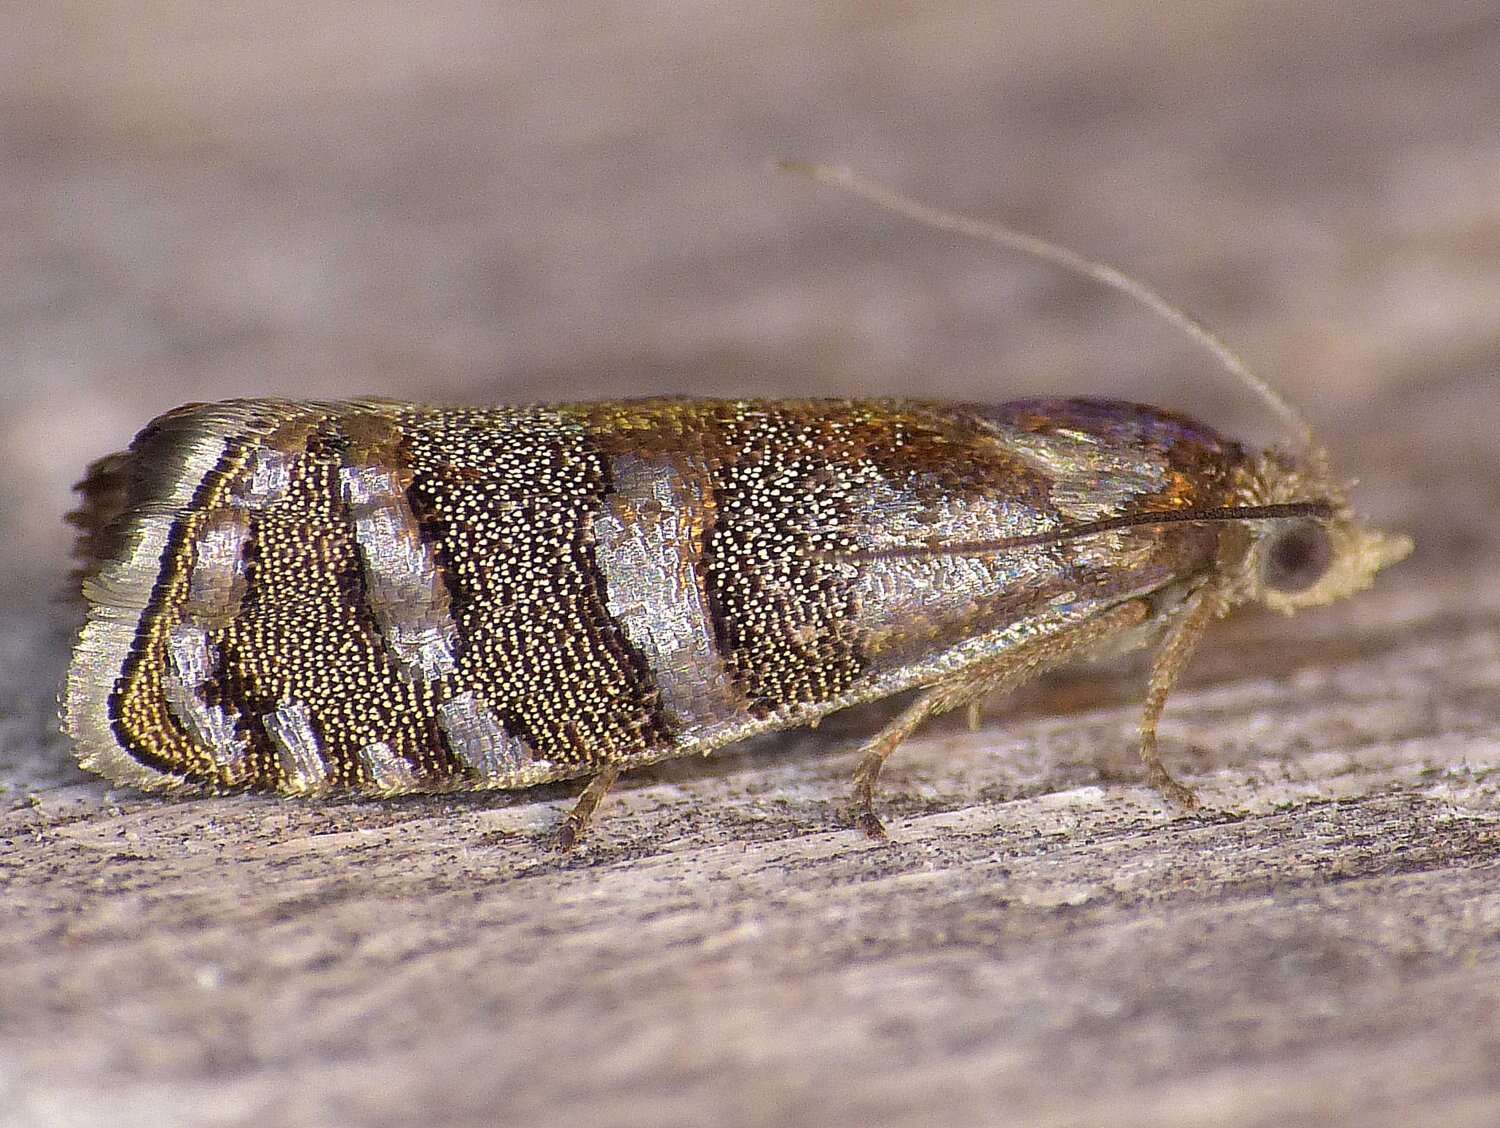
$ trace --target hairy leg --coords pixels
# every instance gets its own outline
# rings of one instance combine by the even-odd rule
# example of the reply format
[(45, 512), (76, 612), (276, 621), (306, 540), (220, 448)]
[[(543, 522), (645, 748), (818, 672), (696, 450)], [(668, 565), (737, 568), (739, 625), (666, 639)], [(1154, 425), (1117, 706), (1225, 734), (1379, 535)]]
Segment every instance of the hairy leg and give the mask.
[(1219, 599), (1213, 589), (1206, 589), (1190, 597), (1169, 627), (1159, 646), (1153, 663), (1144, 710), (1140, 724), (1140, 756), (1146, 768), (1148, 781), (1170, 799), (1188, 809), (1198, 808), (1200, 802), (1192, 790), (1171, 776), (1160, 758), (1157, 739), (1157, 727), (1167, 698), (1207, 627), (1222, 613)]
[(586, 835), (591, 819), (602, 801), (619, 776), (621, 770), (616, 766), (606, 766), (588, 782), (572, 810), (567, 816), (553, 838), (553, 847), (562, 853), (572, 850)]
[(874, 792), (883, 765), (900, 744), (927, 718), (973, 703), (991, 693), (1015, 688), (1044, 670), (1081, 655), (1120, 632), (1143, 623), (1151, 612), (1145, 600), (1131, 600), (1051, 635), (1019, 647), (969, 668), (961, 676), (925, 689), (907, 708), (877, 733), (865, 746), (854, 777), (853, 818), (857, 826), (874, 839), (889, 837), (874, 807)]

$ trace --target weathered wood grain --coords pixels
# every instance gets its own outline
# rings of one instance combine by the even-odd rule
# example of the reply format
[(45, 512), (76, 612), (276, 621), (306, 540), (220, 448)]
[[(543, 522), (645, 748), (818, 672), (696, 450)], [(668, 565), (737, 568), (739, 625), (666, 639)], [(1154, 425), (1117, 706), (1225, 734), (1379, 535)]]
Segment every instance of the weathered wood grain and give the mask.
[[(86, 3), (28, 6), (1, 17), (0, 192), (0, 785), (0, 1125), (428, 1124), (775, 1125), (1491, 1125), (1500, 1120), (1500, 645), (1500, 147), (1500, 19), (1491, 4), (931, 6), (791, 5), (763, 10), (547, 4), (497, 14), (466, 5), (204, 7), (166, 2), (134, 12)], [(1209, 806), (1185, 816), (1141, 786), (1130, 743), (1144, 674), (1135, 662), (1065, 672), (995, 705), (980, 730), (933, 724), (890, 764), (882, 804), (897, 842), (878, 846), (841, 827), (855, 745), (879, 720), (871, 710), (704, 762), (672, 764), (622, 781), (583, 851), (561, 858), (541, 847), (572, 793), (374, 803), (153, 799), (107, 788), (73, 770), (51, 714), (73, 610), (59, 603), (67, 485), (83, 464), (177, 401), (269, 392), (484, 400), (654, 392), (1013, 394), (1061, 390), (1151, 397), (1254, 433), (1260, 419), (1170, 333), (1094, 291), (762, 175), (771, 153), (846, 158), (941, 202), (995, 210), (1131, 266), (1205, 315), (1309, 408), (1373, 516), (1418, 537), (1418, 553), (1358, 600), (1291, 620), (1250, 613), (1220, 626), (1167, 709), (1165, 751)]]

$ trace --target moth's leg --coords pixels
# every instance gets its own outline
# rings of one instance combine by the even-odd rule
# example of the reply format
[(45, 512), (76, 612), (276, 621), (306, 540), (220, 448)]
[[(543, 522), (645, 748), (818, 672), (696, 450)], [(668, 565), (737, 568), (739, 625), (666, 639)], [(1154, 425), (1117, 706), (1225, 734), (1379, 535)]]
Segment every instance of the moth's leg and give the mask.
[(1013, 689), (1048, 668), (1080, 656), (1120, 632), (1146, 621), (1151, 611), (1145, 600), (1131, 600), (1082, 622), (969, 668), (960, 677), (929, 688), (867, 743), (854, 776), (853, 815), (856, 824), (872, 838), (883, 839), (889, 836), (874, 809), (874, 790), (884, 762), (925, 719), (963, 706), (972, 706), (990, 693)]
[(591, 778), (576, 803), (554, 836), (552, 844), (555, 849), (561, 852), (571, 851), (585, 836), (594, 813), (619, 776), (620, 768), (615, 765), (607, 765)]
[(1140, 725), (1140, 754), (1146, 769), (1148, 782), (1171, 800), (1190, 810), (1198, 807), (1201, 803), (1194, 792), (1171, 775), (1160, 758), (1157, 739), (1157, 727), (1167, 698), (1207, 627), (1222, 614), (1222, 604), (1216, 592), (1206, 588), (1188, 598), (1166, 631), (1154, 658), (1146, 701)]
[(883, 763), (906, 738), (928, 717), (932, 715), (942, 690), (938, 687), (924, 691), (916, 700), (883, 728), (865, 746), (854, 775), (853, 816), (857, 826), (871, 838), (884, 839), (890, 837), (874, 808), (874, 792)]

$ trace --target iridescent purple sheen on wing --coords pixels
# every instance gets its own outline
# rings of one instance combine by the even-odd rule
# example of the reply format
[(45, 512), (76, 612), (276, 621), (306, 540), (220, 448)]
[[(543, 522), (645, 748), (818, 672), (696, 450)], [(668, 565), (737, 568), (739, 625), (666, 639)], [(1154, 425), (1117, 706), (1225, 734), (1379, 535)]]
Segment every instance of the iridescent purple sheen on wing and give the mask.
[(1128, 401), (1079, 397), (1022, 399), (978, 409), (984, 417), (1029, 431), (1052, 432), (1066, 428), (1097, 435), (1112, 445), (1135, 447), (1146, 446), (1166, 453), (1181, 442), (1199, 446), (1216, 453), (1239, 454), (1240, 445), (1224, 438), (1213, 429), (1185, 415), (1148, 405)]

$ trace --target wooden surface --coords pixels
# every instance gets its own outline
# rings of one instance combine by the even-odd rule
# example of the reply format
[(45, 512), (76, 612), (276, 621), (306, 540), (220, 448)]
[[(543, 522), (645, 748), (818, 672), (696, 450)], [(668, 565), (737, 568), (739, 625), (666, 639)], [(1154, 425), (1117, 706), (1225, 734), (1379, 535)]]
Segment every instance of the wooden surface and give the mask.
[[(406, 4), (102, 5), (81, 1), (12, 7), (0, 21), (0, 674), (0, 1124), (1139, 1125), (1491, 1125), (1500, 1121), (1500, 302), (1500, 18), (1493, 4), (1145, 4), (679, 6)], [(1047, 390), (1146, 397), (1260, 438), (1271, 429), (1198, 353), (1134, 308), (1055, 273), (920, 231), (763, 170), (771, 154), (846, 159), (935, 201), (1003, 215), (1133, 268), (1206, 317), (1308, 408), (1372, 517), (1417, 536), (1418, 553), (1355, 601), (1290, 621), (1252, 612), (1220, 626), (1167, 709), (1165, 754), (1209, 804), (1184, 816), (1141, 786), (1129, 746), (1144, 674), (1132, 661), (1063, 673), (994, 705), (983, 729), (932, 724), (889, 767), (883, 807), (898, 842), (878, 846), (841, 827), (855, 744), (880, 721), (871, 710), (703, 762), (671, 764), (622, 782), (585, 849), (563, 859), (541, 846), (572, 794), (376, 803), (150, 799), (83, 777), (54, 729), (52, 698), (75, 612), (62, 602), (67, 488), (84, 464), (178, 401), (263, 393), (503, 400), (656, 392), (922, 394), (995, 399)]]

